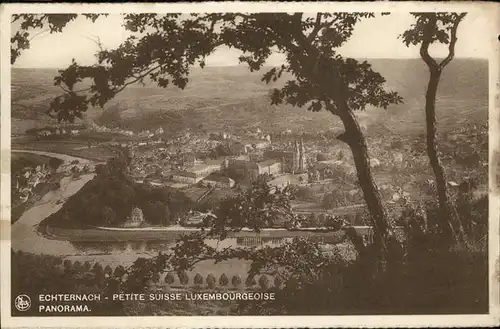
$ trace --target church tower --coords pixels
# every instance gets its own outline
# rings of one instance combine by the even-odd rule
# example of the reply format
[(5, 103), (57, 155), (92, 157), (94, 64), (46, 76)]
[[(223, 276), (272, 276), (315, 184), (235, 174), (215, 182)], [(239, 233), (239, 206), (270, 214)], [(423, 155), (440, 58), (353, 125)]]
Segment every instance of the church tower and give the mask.
[(295, 173), (299, 171), (300, 169), (300, 156), (299, 145), (297, 140), (294, 141), (293, 158), (293, 165), (292, 172)]
[(306, 171), (306, 161), (305, 150), (302, 137), (300, 140), (298, 147), (299, 159), (299, 167), (298, 169), (301, 173)]

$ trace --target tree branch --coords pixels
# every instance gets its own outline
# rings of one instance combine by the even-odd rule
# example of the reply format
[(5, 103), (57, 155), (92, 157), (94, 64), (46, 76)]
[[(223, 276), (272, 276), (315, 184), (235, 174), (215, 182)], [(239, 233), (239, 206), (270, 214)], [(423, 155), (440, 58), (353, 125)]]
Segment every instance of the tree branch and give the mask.
[(87, 88), (81, 89), (74, 91), (64, 88), (62, 85), (58, 85), (65, 93), (69, 93), (72, 92), (77, 93), (89, 91), (91, 90), (91, 88)]
[(317, 13), (315, 25), (313, 29), (307, 38), (308, 42), (312, 42), (317, 35), (321, 29), (321, 27), (322, 13)]
[(327, 22), (327, 21), (320, 25), (317, 24), (319, 24), (317, 20), (316, 23), (315, 27), (311, 33), (307, 36), (307, 40), (312, 43), (314, 40), (314, 39), (318, 34), (321, 30), (325, 30), (329, 28), (339, 20), (339, 17), (335, 17), (329, 22)]
[(86, 38), (94, 42), (98, 47), (100, 51), (103, 51), (102, 43), (99, 36), (96, 36), (91, 34), (92, 37), (87, 36), (83, 36)]
[(431, 15), (426, 15), (429, 21), (425, 24), (423, 32), (423, 40), (420, 49), (420, 55), (429, 68), (435, 70), (439, 70), (439, 66), (435, 60), (435, 59), (430, 56), (428, 50), (430, 45), (432, 41), (432, 37), (437, 25), (437, 19), (436, 14), (429, 14)]
[(125, 89), (128, 86), (139, 81), (144, 78), (149, 74), (154, 71), (160, 68), (166, 64), (160, 64), (156, 66), (137, 76), (133, 76), (136, 77), (128, 82), (127, 82), (121, 87), (113, 91), (114, 93), (118, 93)]
[(442, 69), (449, 64), (454, 57), (455, 53), (455, 47), (457, 40), (457, 31), (459, 24), (466, 15), (466, 13), (462, 13), (458, 15), (457, 16), (450, 31), (451, 37), (450, 42), (448, 48), (448, 54), (446, 58), (438, 65)]

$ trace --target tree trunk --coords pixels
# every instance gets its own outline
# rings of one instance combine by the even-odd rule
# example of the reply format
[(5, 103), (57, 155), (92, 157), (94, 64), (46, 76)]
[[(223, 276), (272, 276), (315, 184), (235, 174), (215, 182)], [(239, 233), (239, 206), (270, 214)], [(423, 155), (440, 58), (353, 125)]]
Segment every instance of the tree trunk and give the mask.
[(463, 230), (458, 219), (454, 214), (451, 208), (450, 199), (448, 193), (446, 176), (443, 167), (439, 158), (436, 142), (436, 136), (437, 132), (436, 125), (436, 116), (435, 105), (438, 85), (442, 71), (438, 68), (430, 68), (430, 76), (427, 89), (425, 110), (426, 116), (426, 144), (429, 160), (436, 179), (436, 187), (438, 196), (440, 220), (439, 224), (445, 235), (448, 242), (452, 242), (458, 232), (458, 239), (464, 238), (462, 234)]
[(338, 139), (347, 143), (351, 149), (357, 173), (357, 177), (360, 185), (363, 192), (364, 198), (371, 216), (372, 224), (375, 231), (375, 243), (379, 250), (380, 254), (380, 260), (385, 261), (387, 258), (387, 241), (389, 230), (389, 226), (385, 209), (382, 203), (381, 197), (377, 186), (374, 180), (371, 172), (370, 161), (366, 142), (358, 122), (351, 109), (345, 103), (343, 109), (337, 112), (344, 125), (345, 129), (345, 133), (338, 137)]

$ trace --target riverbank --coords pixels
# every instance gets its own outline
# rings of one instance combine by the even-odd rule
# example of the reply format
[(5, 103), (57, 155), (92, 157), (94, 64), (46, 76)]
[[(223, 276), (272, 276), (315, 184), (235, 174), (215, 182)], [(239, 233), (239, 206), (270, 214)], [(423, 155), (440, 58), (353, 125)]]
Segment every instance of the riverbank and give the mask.
[[(164, 230), (126, 229), (119, 230), (115, 229), (92, 228), (84, 229), (74, 229), (58, 228), (47, 225), (41, 225), (39, 228), (40, 233), (51, 239), (72, 242), (97, 242), (101, 243), (112, 242), (151, 241), (174, 241), (183, 235), (201, 231), (198, 229), (189, 228), (183, 229), (177, 228), (168, 230), (166, 227)], [(345, 235), (345, 230), (335, 231), (301, 230), (291, 231), (284, 229), (270, 229), (258, 232), (250, 231), (228, 232), (228, 238), (240, 238), (261, 239), (264, 241), (267, 239), (280, 239), (298, 237), (314, 237), (332, 243), (342, 241)], [(362, 235), (370, 234), (371, 228), (367, 227), (359, 227), (355, 229)]]
[(22, 215), (26, 211), (34, 206), (38, 202), (42, 199), (44, 195), (45, 195), (56, 188), (56, 182), (60, 181), (64, 177), (60, 174), (57, 178), (52, 180), (52, 181), (40, 183), (32, 190), (33, 196), (29, 198), (26, 202), (13, 206), (11, 210), (11, 224), (15, 223)]
[[(39, 154), (57, 154), (68, 158), (79, 159), (80, 162), (85, 161), (90, 162), (104, 163), (114, 156), (111, 150), (107, 147), (97, 147), (89, 148), (80, 143), (76, 144), (84, 148), (76, 148), (70, 143), (61, 142), (57, 143), (52, 142), (49, 144), (44, 144), (39, 142), (34, 144), (22, 144), (16, 143), (12, 145), (13, 149), (10, 152), (19, 152)], [(58, 153), (63, 152), (65, 153)]]
[[(24, 212), (32, 207), (38, 202), (50, 191), (58, 187), (62, 178), (64, 177), (64, 173), (51, 173), (48, 178), (44, 175), (49, 174), (47, 170), (37, 184), (34, 181), (28, 182), (28, 178), (25, 176), (26, 181), (24, 185), (14, 187), (15, 183), (19, 178), (15, 178), (22, 175), (26, 172), (26, 168), (32, 168), (29, 170), (33, 174), (37, 166), (49, 166), (50, 162), (54, 157), (48, 156), (46, 152), (38, 153), (29, 151), (29, 152), (14, 150), (11, 154), (11, 179), (12, 189), (11, 193), (12, 197), (11, 202), (11, 223), (15, 223), (20, 218)], [(27, 199), (23, 202), (19, 192), (28, 189), (30, 192)]]
[(103, 162), (102, 160), (98, 160), (85, 157), (75, 156), (62, 153), (53, 152), (49, 151), (45, 151), (34, 149), (30, 149), (29, 146), (28, 147), (21, 149), (13, 149), (12, 148), (11, 153), (19, 153), (34, 154), (50, 158), (57, 158), (62, 160), (66, 162), (71, 162), (76, 160), (80, 163), (99, 162)]

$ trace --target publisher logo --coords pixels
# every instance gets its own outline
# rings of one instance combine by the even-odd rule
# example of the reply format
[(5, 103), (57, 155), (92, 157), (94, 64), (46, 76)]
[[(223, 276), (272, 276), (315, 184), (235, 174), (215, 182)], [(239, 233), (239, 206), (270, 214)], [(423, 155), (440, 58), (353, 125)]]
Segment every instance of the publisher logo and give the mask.
[(31, 300), (29, 296), (22, 294), (23, 295), (18, 295), (15, 299), (14, 303), (17, 310), (23, 312), (29, 310), (31, 306)]

